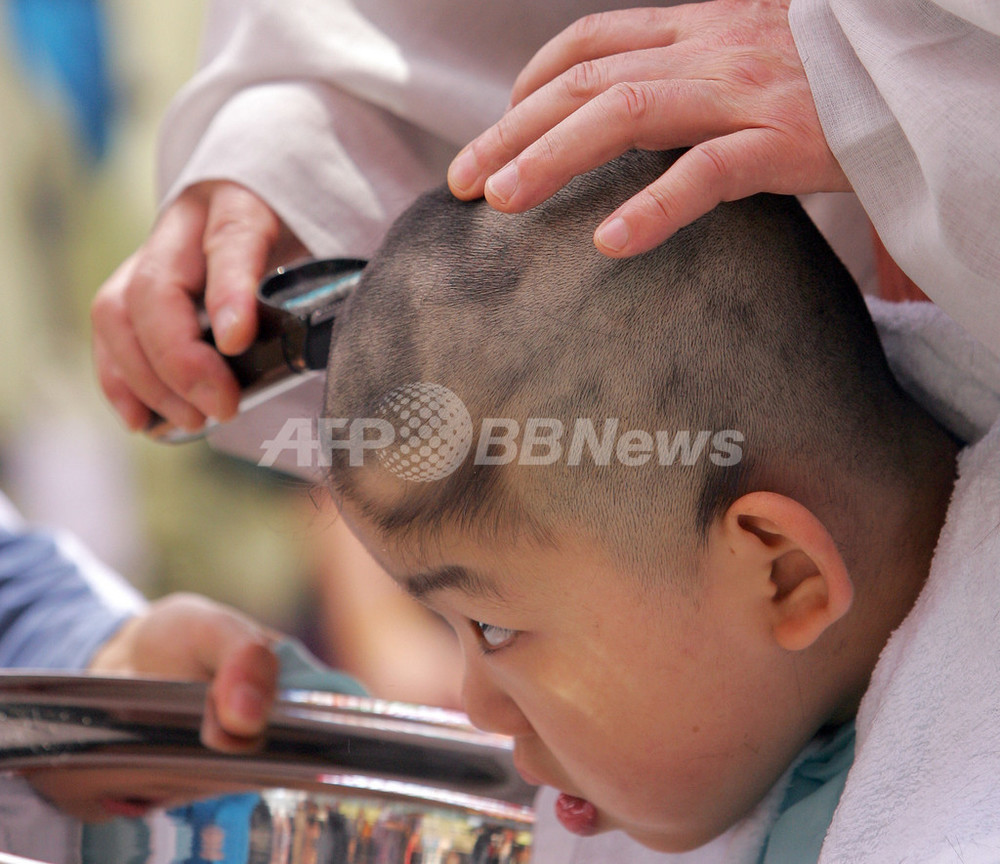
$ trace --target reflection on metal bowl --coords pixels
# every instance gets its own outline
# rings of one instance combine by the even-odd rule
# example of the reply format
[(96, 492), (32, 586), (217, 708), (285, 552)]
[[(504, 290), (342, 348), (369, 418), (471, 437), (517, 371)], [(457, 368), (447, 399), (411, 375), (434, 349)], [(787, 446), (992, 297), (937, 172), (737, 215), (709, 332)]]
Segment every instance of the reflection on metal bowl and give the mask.
[(207, 751), (197, 738), (206, 688), (199, 684), (78, 676), (0, 674), (0, 864), (8, 853), (49, 864), (122, 864), (201, 862), (307, 864), (513, 864), (530, 860), (533, 788), (523, 782), (512, 766), (510, 740), (474, 730), (463, 715), (443, 710), (312, 691), (286, 691), (275, 708), (266, 745), (253, 755), (230, 756)]

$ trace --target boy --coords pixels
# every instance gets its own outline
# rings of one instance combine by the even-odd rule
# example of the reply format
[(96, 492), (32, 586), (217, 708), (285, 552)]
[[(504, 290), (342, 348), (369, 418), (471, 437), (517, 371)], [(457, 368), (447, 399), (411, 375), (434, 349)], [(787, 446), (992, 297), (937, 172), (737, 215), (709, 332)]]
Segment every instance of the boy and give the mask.
[[(510, 217), (433, 192), (403, 215), (372, 262), (335, 335), (325, 413), (333, 486), (346, 523), (395, 579), (454, 626), (466, 656), (464, 703), (474, 723), (515, 738), (515, 761), (527, 779), (562, 790), (555, 807), (564, 826), (581, 836), (618, 828), (651, 849), (674, 852), (698, 848), (754, 815), (771, 833), (748, 853), (815, 861), (851, 760), (852, 724), (882, 650), (923, 590), (955, 480), (957, 442), (895, 384), (859, 292), (794, 200), (763, 196), (722, 206), (650, 253), (627, 261), (604, 258), (589, 243), (589, 214), (609, 210), (664, 171), (676, 154), (628, 153), (524, 216)], [(802, 773), (803, 754), (844, 768), (812, 785)], [(760, 817), (764, 799), (779, 802)]]

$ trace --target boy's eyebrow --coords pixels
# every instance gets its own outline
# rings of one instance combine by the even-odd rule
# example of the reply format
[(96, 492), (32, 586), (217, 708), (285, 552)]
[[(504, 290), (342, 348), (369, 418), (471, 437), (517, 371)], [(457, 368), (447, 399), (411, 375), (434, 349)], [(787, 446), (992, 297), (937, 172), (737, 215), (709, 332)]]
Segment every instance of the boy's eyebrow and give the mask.
[(415, 598), (419, 600), (434, 592), (449, 589), (457, 590), (475, 598), (489, 598), (495, 600), (502, 600), (502, 594), (492, 580), (460, 565), (447, 565), (415, 574), (406, 576), (403, 581), (403, 587)]

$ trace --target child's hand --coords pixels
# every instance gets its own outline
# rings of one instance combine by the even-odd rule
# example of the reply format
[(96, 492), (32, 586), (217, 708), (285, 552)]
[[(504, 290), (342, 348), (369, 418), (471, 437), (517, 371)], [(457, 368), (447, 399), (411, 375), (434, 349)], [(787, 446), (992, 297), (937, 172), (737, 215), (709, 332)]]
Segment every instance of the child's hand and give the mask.
[(279, 636), (232, 609), (196, 595), (174, 594), (152, 604), (147, 612), (130, 620), (96, 653), (87, 670), (95, 673), (193, 680), (211, 682), (201, 734), (205, 745), (226, 752), (241, 752), (254, 749), (258, 744), (277, 690), (278, 662), (270, 646)]
[(255, 293), (261, 277), (271, 265), (303, 255), (305, 249), (263, 200), (242, 186), (227, 181), (210, 181), (187, 188), (163, 213), (146, 242), (109, 277), (97, 294), (92, 307), (95, 367), (104, 393), (128, 427), (136, 431), (147, 426), (154, 411), (181, 428), (198, 430), (209, 416), (223, 421), (236, 414), (240, 387), (219, 353), (202, 340), (195, 304), (202, 296), (218, 349), (225, 354), (238, 354), (250, 346), (257, 332)]
[(594, 242), (603, 253), (620, 258), (648, 250), (722, 202), (766, 191), (789, 194), (850, 189), (848, 181), (827, 145), (788, 22), (787, 0), (747, 3), (742, 0), (718, 0), (669, 8), (630, 9), (585, 17), (546, 44), (519, 75), (506, 116), (461, 151), (448, 172), (452, 193), (465, 200), (485, 195), (491, 205), (505, 212), (522, 212), (547, 199), (571, 179), (633, 148), (653, 150), (692, 147), (667, 173), (616, 210), (597, 229)]

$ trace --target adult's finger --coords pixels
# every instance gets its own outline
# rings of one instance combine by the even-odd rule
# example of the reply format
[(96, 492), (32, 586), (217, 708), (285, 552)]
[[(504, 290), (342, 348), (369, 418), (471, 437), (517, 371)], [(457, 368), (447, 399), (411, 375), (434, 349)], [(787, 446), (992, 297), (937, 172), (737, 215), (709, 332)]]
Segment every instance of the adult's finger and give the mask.
[(721, 96), (722, 85), (715, 81), (668, 77), (660, 80), (617, 83), (583, 104), (580, 108), (528, 146), (512, 161), (486, 181), (484, 191), (490, 205), (506, 212), (522, 212), (544, 201), (576, 176), (601, 165), (633, 147), (644, 149), (670, 149), (732, 131), (743, 119), (733, 117), (729, 105)]
[(721, 203), (749, 196), (773, 185), (775, 148), (768, 145), (769, 131), (752, 129), (713, 139), (688, 151), (679, 158), (664, 175), (620, 206), (595, 230), (594, 241), (599, 250), (612, 257), (626, 257), (652, 249), (682, 227), (689, 224)]
[(99, 290), (91, 309), (93, 355), (98, 379), (107, 398), (129, 428), (137, 431), (147, 425), (153, 410), (185, 429), (197, 429), (204, 423), (204, 415), (166, 385), (152, 367), (138, 338), (129, 310), (128, 297), (144, 250), (141, 249), (120, 265)]
[(106, 337), (103, 330), (115, 328), (113, 323), (122, 320), (122, 292), (134, 269), (137, 252), (122, 262), (105, 282), (98, 297), (91, 306), (92, 342), (93, 361), (99, 384), (106, 397), (127, 427), (133, 431), (144, 428), (151, 419), (151, 411), (133, 392), (122, 375), (105, 341)]
[(578, 64), (597, 59), (628, 52), (671, 45), (683, 37), (686, 19), (685, 7), (667, 8), (641, 8), (610, 12), (600, 12), (582, 17), (543, 45), (515, 79), (511, 94), (511, 107), (516, 106), (531, 94)]
[(155, 385), (142, 373), (141, 364), (128, 347), (129, 337), (133, 335), (156, 379), (170, 391), (206, 416), (225, 419), (235, 414), (239, 393), (238, 384), (222, 358), (203, 338), (197, 302), (203, 292), (206, 270), (202, 241), (206, 228), (209, 203), (214, 187), (188, 189), (164, 213), (141, 251), (134, 274), (125, 291), (125, 305), (130, 327), (119, 335), (119, 365), (139, 398), (171, 420), (175, 420), (167, 407), (156, 403)]
[(152, 419), (152, 412), (133, 392), (120, 372), (109, 356), (106, 348), (102, 343), (95, 341), (92, 347), (93, 360), (100, 386), (110, 404), (129, 430), (136, 431), (147, 428)]
[(801, 162), (788, 141), (790, 135), (787, 131), (768, 128), (750, 128), (708, 140), (684, 153), (663, 176), (615, 210), (595, 231), (594, 242), (599, 250), (612, 257), (625, 257), (647, 251), (723, 202), (736, 200), (765, 191), (782, 194), (795, 194), (812, 183), (820, 183), (826, 190), (845, 191), (850, 187), (835, 161), (826, 159), (820, 147), (810, 162)]
[(206, 269), (205, 306), (211, 320), (213, 336), (220, 351), (226, 354), (236, 354), (248, 348), (256, 334), (257, 322), (255, 299), (257, 286), (267, 267), (269, 258), (283, 231), (283, 225), (277, 216), (261, 199), (245, 188), (232, 183), (223, 183), (216, 188), (211, 197), (203, 241)]
[[(714, 104), (703, 105), (701, 100), (713, 100), (712, 61), (701, 53), (681, 47), (675, 50), (658, 47), (580, 62), (533, 93), (472, 142), (455, 159), (448, 174), (453, 193), (465, 200), (480, 196), (486, 187), (492, 204), (506, 210), (497, 193), (499, 178), (491, 178), (490, 186), (486, 186), (487, 179), (519, 154), (517, 166), (536, 158), (540, 163), (535, 171), (549, 180), (550, 194), (573, 175), (601, 163), (575, 160), (589, 167), (571, 169), (569, 160), (583, 148), (590, 152), (616, 138), (614, 146), (603, 148), (613, 157), (629, 146), (628, 142), (637, 130), (623, 125), (632, 122), (632, 112), (621, 118), (614, 116), (608, 107), (619, 104), (633, 112), (638, 106), (627, 101), (636, 88), (687, 89), (704, 93), (696, 98), (698, 110), (685, 112), (688, 105), (673, 106), (681, 122), (675, 124), (679, 133), (695, 119), (699, 128), (710, 129), (710, 117), (718, 124), (732, 121), (727, 112), (712, 111)], [(665, 129), (676, 113), (658, 119)]]

